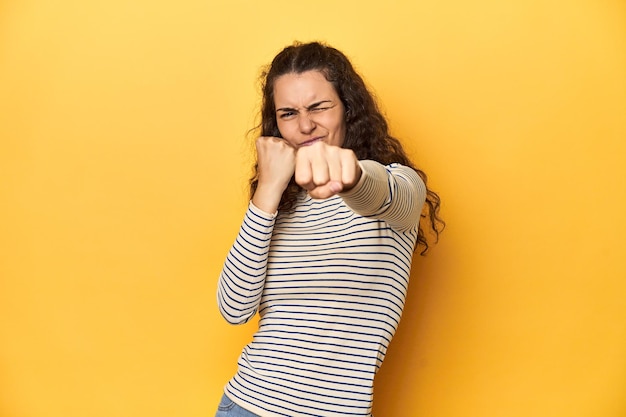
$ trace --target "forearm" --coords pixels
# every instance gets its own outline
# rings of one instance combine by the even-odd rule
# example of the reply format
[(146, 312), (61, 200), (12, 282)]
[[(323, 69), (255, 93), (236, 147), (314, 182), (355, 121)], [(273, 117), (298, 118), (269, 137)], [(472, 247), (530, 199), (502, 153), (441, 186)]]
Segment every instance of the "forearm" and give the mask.
[(265, 281), (268, 254), (275, 217), (264, 212), (251, 204), (246, 214), (238, 235), (226, 258), (219, 280), (217, 295), (218, 306), (222, 315), (229, 323), (236, 324), (245, 323), (255, 315), (262, 295)]
[(418, 226), (422, 209), (426, 196), (426, 188), (423, 181), (413, 169), (400, 165), (385, 166), (375, 161), (364, 160), (359, 162), (361, 166), (362, 172), (360, 180), (351, 190), (340, 194), (348, 206), (357, 213), (366, 217), (373, 217), (385, 221), (392, 227), (400, 231), (404, 231)]
[(257, 188), (251, 200), (254, 206), (266, 213), (276, 214), (285, 186), (267, 185), (260, 184)]

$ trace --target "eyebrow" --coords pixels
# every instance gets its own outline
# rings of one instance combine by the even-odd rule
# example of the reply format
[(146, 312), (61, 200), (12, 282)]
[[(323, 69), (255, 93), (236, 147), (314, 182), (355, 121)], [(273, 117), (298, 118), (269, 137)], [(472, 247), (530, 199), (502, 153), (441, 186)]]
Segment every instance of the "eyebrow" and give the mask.
[[(333, 104), (333, 100), (322, 100), (305, 107), (306, 110), (310, 110), (319, 106), (326, 103)], [(297, 111), (297, 109), (296, 108), (286, 107), (282, 107), (277, 109), (276, 108), (276, 112), (283, 111), (281, 112)]]

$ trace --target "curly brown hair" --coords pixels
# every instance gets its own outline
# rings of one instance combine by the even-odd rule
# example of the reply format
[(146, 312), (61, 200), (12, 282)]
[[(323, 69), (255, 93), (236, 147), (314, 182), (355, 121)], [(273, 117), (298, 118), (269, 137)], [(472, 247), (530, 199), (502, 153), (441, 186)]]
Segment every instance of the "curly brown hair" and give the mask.
[[(299, 74), (313, 70), (320, 71), (336, 90), (345, 108), (345, 135), (342, 147), (353, 150), (358, 160), (373, 160), (385, 165), (397, 163), (410, 167), (416, 171), (426, 184), (427, 180), (426, 174), (415, 166), (407, 156), (399, 140), (391, 136), (387, 122), (361, 76), (355, 70), (347, 57), (337, 49), (318, 42), (304, 43), (297, 42), (285, 48), (274, 58), (270, 65), (261, 75), (262, 100), (260, 125), (254, 130), (260, 130), (260, 136), (281, 137), (277, 124), (274, 100), (274, 83), (280, 76), (292, 73)], [(426, 210), (421, 216), (428, 221), (436, 242), (446, 223), (439, 217), (440, 197), (427, 187)], [(278, 209), (282, 211), (290, 210), (294, 207), (298, 194), (303, 191), (292, 178), (281, 199)], [(421, 224), (419, 225), (417, 244), (423, 246), (422, 255), (426, 254), (429, 245)], [(255, 163), (253, 176), (250, 181), (250, 196), (253, 196), (258, 184), (258, 167)]]

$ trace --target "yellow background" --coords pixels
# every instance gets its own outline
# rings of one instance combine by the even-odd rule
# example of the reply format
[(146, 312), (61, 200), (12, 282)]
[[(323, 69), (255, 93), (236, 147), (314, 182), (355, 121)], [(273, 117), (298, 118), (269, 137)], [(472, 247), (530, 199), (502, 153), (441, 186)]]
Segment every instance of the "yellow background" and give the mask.
[(220, 318), (215, 305), (216, 280), (244, 213), (251, 158), (248, 131), (256, 121), (260, 67), (292, 40), (324, 40), (346, 52), (374, 89), (390, 119), (391, 125), (441, 196), (448, 228), (428, 258), (416, 258), (405, 316), (376, 383), (375, 416), (474, 417), (625, 417), (626, 409), (626, 2), (619, 0), (356, 1), (268, 2), (226, 0), (132, 1), (3, 0), (0, 9), (0, 417), (212, 417), (223, 385), (235, 370), (235, 361), (255, 326), (231, 327)]

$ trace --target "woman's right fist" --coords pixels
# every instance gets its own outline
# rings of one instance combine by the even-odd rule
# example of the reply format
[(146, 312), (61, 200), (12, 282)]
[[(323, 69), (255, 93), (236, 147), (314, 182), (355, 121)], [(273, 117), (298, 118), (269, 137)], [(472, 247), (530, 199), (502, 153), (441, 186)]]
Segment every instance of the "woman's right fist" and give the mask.
[(295, 167), (295, 160), (296, 150), (286, 141), (280, 138), (272, 137), (259, 137), (256, 141), (257, 159), (258, 167), (259, 185), (264, 184), (282, 187), (280, 191), (281, 195), (288, 184), (294, 173)]
[(260, 137), (256, 140), (257, 162), (257, 171), (258, 179), (257, 188), (252, 199), (253, 204), (262, 210), (268, 213), (274, 213), (277, 209), (283, 193), (294, 174), (295, 168), (296, 150), (288, 142), (283, 139), (274, 137)]

